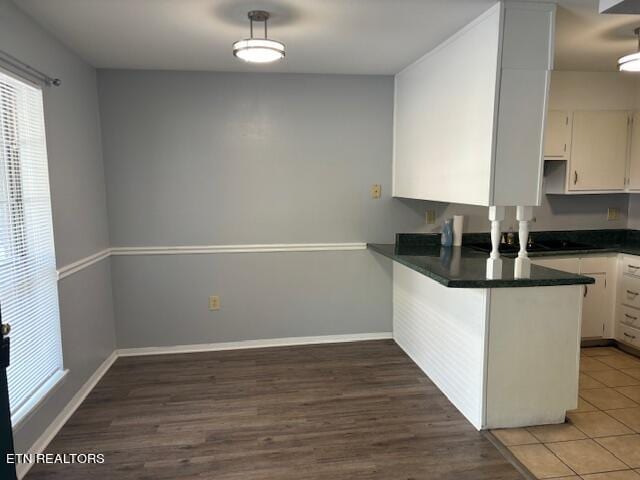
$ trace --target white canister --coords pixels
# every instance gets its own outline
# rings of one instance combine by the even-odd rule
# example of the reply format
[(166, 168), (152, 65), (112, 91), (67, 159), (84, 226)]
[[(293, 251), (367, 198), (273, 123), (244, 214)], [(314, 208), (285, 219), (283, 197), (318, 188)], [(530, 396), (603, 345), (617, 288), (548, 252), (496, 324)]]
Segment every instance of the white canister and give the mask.
[(464, 215), (453, 215), (453, 246), (462, 246), (462, 240), (464, 225)]

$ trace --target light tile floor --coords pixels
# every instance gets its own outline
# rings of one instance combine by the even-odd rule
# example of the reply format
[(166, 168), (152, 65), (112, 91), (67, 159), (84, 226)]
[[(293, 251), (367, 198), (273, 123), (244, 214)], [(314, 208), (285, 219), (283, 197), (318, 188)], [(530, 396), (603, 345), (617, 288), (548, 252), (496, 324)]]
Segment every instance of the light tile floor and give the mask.
[(559, 425), (549, 425), (525, 428), (492, 430), (492, 432), (537, 479), (640, 480), (640, 358), (625, 353), (613, 347), (594, 347), (582, 349), (581, 355), (578, 408), (568, 413), (566, 423)]

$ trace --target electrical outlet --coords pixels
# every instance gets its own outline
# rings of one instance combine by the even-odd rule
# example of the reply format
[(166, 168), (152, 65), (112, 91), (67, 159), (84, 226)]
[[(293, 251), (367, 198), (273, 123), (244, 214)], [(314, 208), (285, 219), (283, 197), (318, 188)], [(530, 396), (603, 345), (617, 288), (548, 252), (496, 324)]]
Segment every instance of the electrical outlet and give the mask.
[(371, 186), (371, 198), (374, 199), (379, 199), (381, 196), (381, 185), (377, 184), (375, 184)]
[(620, 211), (619, 208), (608, 208), (607, 211), (607, 220), (609, 221), (618, 220)]
[(220, 308), (220, 300), (219, 296), (210, 296), (209, 299), (209, 310), (213, 311), (221, 309)]
[(436, 211), (434, 210), (427, 210), (426, 213), (426, 223), (431, 225), (436, 223)]

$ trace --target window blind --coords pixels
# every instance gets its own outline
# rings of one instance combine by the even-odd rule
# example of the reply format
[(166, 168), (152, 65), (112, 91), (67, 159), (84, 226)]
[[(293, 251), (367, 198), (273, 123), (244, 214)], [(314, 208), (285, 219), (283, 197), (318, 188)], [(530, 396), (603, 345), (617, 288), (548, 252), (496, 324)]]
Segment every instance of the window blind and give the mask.
[(0, 306), (3, 322), (11, 325), (11, 352), (10, 365), (7, 371), (11, 414), (14, 425), (45, 395), (56, 377), (62, 374), (62, 358), (56, 270), (44, 124), (42, 91), (34, 86), (0, 71)]

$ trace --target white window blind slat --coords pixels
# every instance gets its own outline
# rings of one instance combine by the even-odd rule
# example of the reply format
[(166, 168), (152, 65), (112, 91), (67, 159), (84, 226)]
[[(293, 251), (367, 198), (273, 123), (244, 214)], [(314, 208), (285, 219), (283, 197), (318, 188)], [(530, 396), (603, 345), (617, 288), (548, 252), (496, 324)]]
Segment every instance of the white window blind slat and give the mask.
[(14, 424), (29, 411), (53, 385), (51, 378), (62, 378), (62, 355), (56, 271), (42, 98), (42, 91), (32, 85), (0, 72), (0, 305), (3, 323), (11, 323), (11, 362), (7, 371), (11, 413)]

